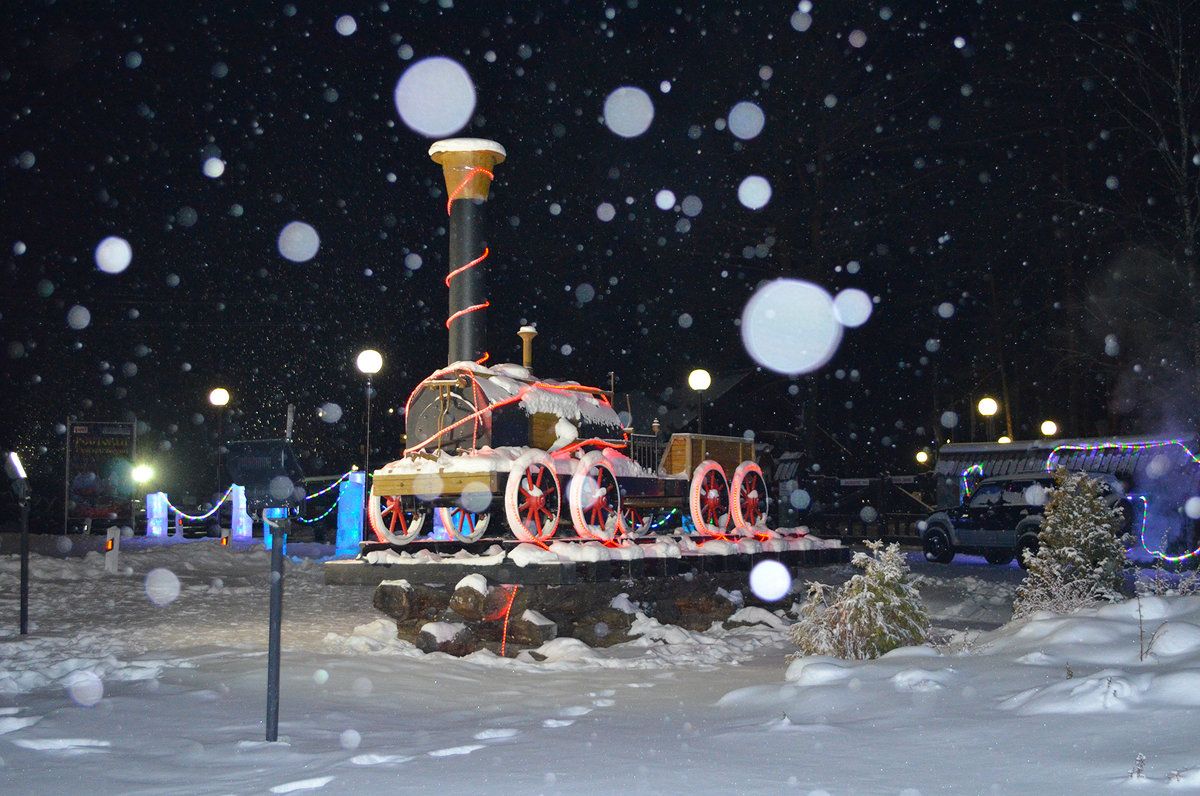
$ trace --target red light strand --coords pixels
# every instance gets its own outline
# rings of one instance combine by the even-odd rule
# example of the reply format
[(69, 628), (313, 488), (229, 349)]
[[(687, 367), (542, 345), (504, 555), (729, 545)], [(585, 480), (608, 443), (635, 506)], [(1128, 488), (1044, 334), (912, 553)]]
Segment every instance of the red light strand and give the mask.
[(505, 657), (506, 651), (506, 646), (509, 618), (518, 587), (517, 585), (513, 585), (509, 596), (507, 605), (505, 609), (503, 627), (501, 647), (501, 657)]
[(447, 214), (450, 214), (453, 201), (464, 189), (473, 177), (478, 173), (485, 174), (489, 180), (494, 180), (494, 173), (487, 169), (480, 167), (473, 167), (455, 189), (450, 193), (447, 203)]
[(446, 287), (449, 287), (454, 277), (463, 272), (479, 264), (489, 256), (490, 249), (486, 246), (483, 253), (477, 258), (454, 270), (448, 273), (444, 281)]
[[(450, 193), (447, 203), (447, 214), (451, 214), (452, 204), (456, 198), (477, 174), (485, 174), (489, 180), (495, 179), (493, 172), (481, 167), (472, 167), (456, 188)], [(444, 281), (448, 289), (453, 278), (465, 271), (482, 263), (489, 255), (489, 249), (485, 247), (483, 253), (475, 259), (449, 272)], [(445, 323), (448, 330), (453, 321), (472, 312), (482, 310), (490, 306), (490, 302), (486, 301), (466, 307), (455, 312), (448, 317)], [(483, 355), (478, 361), (482, 363), (488, 359), (489, 354), (485, 351)]]

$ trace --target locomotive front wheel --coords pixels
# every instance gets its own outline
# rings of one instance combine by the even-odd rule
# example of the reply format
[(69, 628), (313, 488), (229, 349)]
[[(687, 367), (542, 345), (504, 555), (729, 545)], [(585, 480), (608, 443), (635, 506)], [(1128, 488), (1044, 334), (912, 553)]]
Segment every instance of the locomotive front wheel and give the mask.
[(549, 539), (556, 532), (561, 512), (561, 493), (554, 462), (547, 453), (535, 449), (519, 457), (512, 465), (505, 490), (505, 512), (510, 528), (517, 539), (528, 542)]
[(573, 526), (580, 537), (597, 539), (603, 541), (611, 540), (622, 525), (620, 491), (612, 467), (597, 450), (585, 455), (576, 467), (568, 488), (568, 499)]
[(730, 502), (729, 487), (722, 467), (716, 461), (706, 460), (698, 465), (693, 472), (689, 492), (689, 506), (692, 520), (698, 532), (710, 536), (724, 535), (730, 521)]
[(491, 516), (489, 512), (476, 513), (459, 508), (438, 507), (437, 511), (442, 524), (452, 539), (465, 543), (474, 542), (483, 536), (490, 522)]
[(766, 482), (760, 467), (754, 462), (744, 461), (736, 468), (730, 486), (730, 505), (734, 527), (744, 533), (764, 530), (766, 525), (768, 503)]
[(368, 501), (368, 517), (371, 528), (379, 541), (399, 545), (406, 544), (417, 537), (424, 527), (428, 510), (417, 502), (416, 498), (405, 498), (401, 496), (379, 496), (372, 493)]

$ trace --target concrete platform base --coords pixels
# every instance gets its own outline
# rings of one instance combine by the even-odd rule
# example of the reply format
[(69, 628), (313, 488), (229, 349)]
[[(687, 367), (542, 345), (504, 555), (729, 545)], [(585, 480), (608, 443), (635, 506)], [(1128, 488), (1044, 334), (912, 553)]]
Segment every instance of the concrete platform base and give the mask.
[(412, 584), (453, 585), (469, 574), (481, 574), (491, 583), (527, 585), (568, 585), (577, 583), (678, 576), (687, 573), (749, 572), (754, 565), (763, 560), (778, 560), (797, 574), (800, 569), (846, 563), (852, 558), (850, 548), (825, 548), (819, 549), (749, 554), (685, 556), (681, 558), (645, 559), (629, 561), (571, 562), (517, 566), (511, 562), (475, 565), (458, 561), (438, 563), (372, 564), (360, 559), (328, 561), (324, 565), (324, 581), (330, 585), (376, 585), (387, 580), (405, 580)]

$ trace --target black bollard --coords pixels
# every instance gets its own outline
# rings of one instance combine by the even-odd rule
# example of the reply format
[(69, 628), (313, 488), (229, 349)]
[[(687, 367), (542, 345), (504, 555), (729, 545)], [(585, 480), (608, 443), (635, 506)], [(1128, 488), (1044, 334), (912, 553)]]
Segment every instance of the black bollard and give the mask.
[(29, 498), (26, 486), (24, 494), (19, 494), (21, 514), (20, 552), (20, 635), (28, 635), (29, 572)]
[(283, 585), (283, 548), (285, 536), (289, 529), (290, 523), (286, 516), (282, 519), (276, 520), (272, 530), (269, 623), (267, 715), (266, 720), (266, 741), (273, 742), (278, 740), (281, 628)]

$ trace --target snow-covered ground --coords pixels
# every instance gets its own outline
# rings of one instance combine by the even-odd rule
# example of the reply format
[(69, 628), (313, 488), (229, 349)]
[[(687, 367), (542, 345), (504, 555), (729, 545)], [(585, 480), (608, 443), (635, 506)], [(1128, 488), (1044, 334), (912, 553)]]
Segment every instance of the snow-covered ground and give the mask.
[[(561, 639), (540, 650), (548, 659), (427, 655), (395, 639), (394, 626), (371, 608), (372, 587), (325, 586), (317, 559), (290, 558), (285, 586), (279, 742), (264, 742), (269, 560), (262, 547), (232, 550), (207, 540), (122, 552), (121, 574), (105, 574), (101, 554), (71, 560), (32, 558), (31, 634), (18, 636), (18, 560), (0, 557), (0, 791), (7, 793), (461, 793), (916, 794), (953, 793), (1040, 793), (1183, 792), (1200, 789), (1200, 597), (1150, 597), (1069, 617), (1041, 617), (1006, 625), (1020, 570), (967, 564), (935, 567), (911, 557), (942, 645), (901, 649), (870, 663), (808, 657), (788, 664), (787, 615), (804, 586), (779, 604), (781, 616), (749, 611), (769, 624), (697, 633), (643, 621), (641, 640), (602, 651)], [(851, 567), (812, 569), (813, 579), (842, 581)], [(1145, 755), (1143, 779), (1129, 778), (1139, 753)]]

